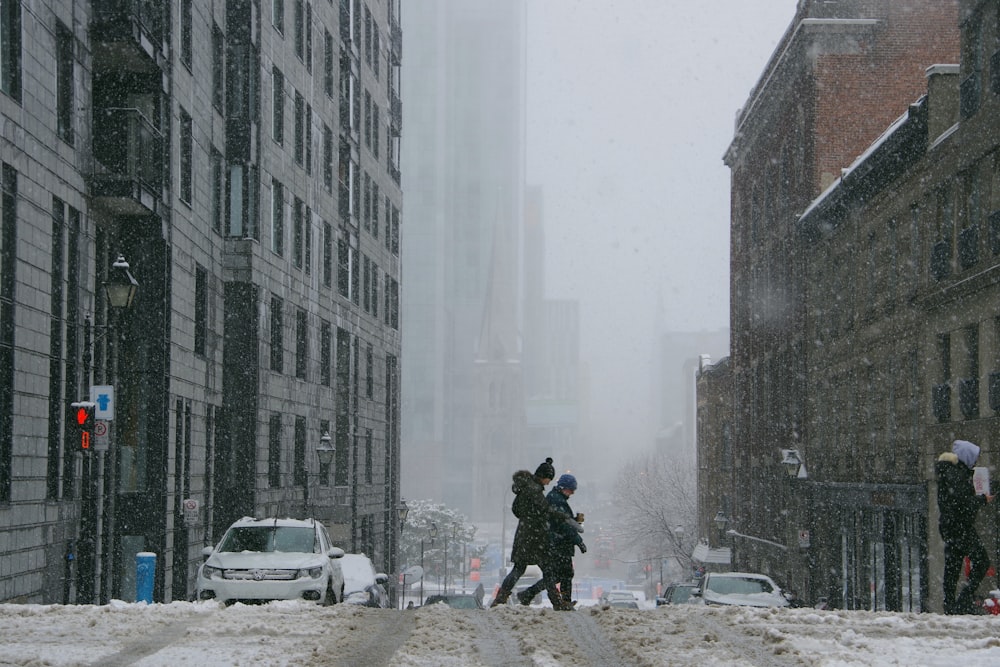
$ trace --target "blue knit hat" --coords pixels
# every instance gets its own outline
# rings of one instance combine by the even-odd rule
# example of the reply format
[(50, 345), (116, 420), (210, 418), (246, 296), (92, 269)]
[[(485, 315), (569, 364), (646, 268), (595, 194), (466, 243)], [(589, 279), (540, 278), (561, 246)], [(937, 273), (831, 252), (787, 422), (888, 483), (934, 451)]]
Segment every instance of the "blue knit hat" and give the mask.
[(571, 474), (562, 474), (558, 480), (557, 487), (559, 488), (576, 491), (577, 487), (577, 479)]

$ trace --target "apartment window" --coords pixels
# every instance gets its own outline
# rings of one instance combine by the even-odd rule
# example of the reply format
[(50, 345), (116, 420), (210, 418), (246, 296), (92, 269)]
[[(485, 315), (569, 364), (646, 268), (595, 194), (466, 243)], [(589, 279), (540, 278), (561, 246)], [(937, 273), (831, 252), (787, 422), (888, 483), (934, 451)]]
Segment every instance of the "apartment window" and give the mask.
[(349, 243), (346, 237), (338, 240), (338, 291), (340, 295), (346, 298), (350, 298), (350, 252)]
[(378, 159), (380, 155), (380, 110), (377, 104), (372, 104), (372, 145), (371, 149), (373, 154)]
[(332, 192), (333, 188), (334, 158), (332, 129), (324, 123), (323, 130), (323, 179), (325, 187), (328, 192)]
[(364, 312), (370, 312), (370, 293), (371, 289), (370, 276), (370, 272), (371, 262), (367, 255), (362, 255), (362, 260), (363, 268), (362, 272), (363, 276), (362, 301)]
[(312, 142), (313, 138), (312, 131), (312, 114), (311, 105), (307, 103), (305, 107), (305, 151), (304, 160), (306, 173), (311, 175), (312, 155)]
[(297, 378), (305, 380), (307, 367), (308, 355), (308, 332), (307, 313), (303, 310), (296, 310), (296, 349), (295, 374)]
[(372, 209), (371, 218), (372, 220), (371, 233), (374, 238), (378, 238), (379, 231), (380, 213), (379, 205), (380, 195), (378, 182), (373, 179), (372, 186)]
[(374, 398), (374, 350), (372, 344), (369, 343), (366, 348), (366, 370), (365, 393), (366, 397), (370, 399)]
[(373, 484), (373, 460), (374, 456), (373, 447), (373, 434), (371, 429), (365, 429), (365, 455), (365, 484)]
[(294, 0), (294, 31), (295, 53), (300, 60), (304, 60), (304, 49), (305, 45), (304, 30), (305, 15), (304, 8), (304, 4), (303, 0)]
[(268, 483), (271, 488), (279, 488), (281, 485), (281, 414), (272, 414), (269, 419), (268, 438)]
[(371, 268), (371, 312), (372, 316), (377, 318), (379, 310), (378, 306), (379, 302), (379, 275), (378, 266), (372, 261)]
[(332, 255), (333, 237), (332, 227), (329, 223), (323, 222), (323, 262), (322, 273), (323, 285), (330, 288), (332, 284)]
[(180, 17), (181, 24), (180, 37), (180, 59), (183, 65), (190, 71), (192, 68), (192, 37), (193, 29), (192, 0), (181, 0)]
[(347, 486), (349, 477), (350, 431), (350, 394), (349, 390), (351, 373), (350, 368), (351, 353), (350, 348), (350, 332), (338, 327), (336, 334), (336, 385), (337, 389), (335, 402), (336, 418), (336, 437), (335, 486)]
[(320, 381), (321, 385), (329, 387), (331, 383), (332, 343), (332, 331), (331, 324), (326, 321), (322, 321), (320, 335)]
[[(14, 168), (4, 162), (0, 175), (0, 231), (3, 239), (0, 248), (0, 324), (0, 380), (0, 500), (7, 501), (11, 499), (14, 397), (14, 328), (15, 314), (17, 201), (18, 174)], [(3, 6), (3, 18), (7, 18), (6, 2)]]
[(350, 258), (351, 282), (351, 301), (356, 305), (360, 306), (361, 291), (360, 287), (361, 283), (360, 277), (361, 267), (361, 263), (358, 257), (358, 252), (356, 247), (351, 249)]
[(313, 49), (312, 36), (312, 7), (310, 3), (306, 3), (306, 9), (305, 32), (305, 64), (308, 72), (312, 73), (312, 53)]
[(304, 203), (297, 197), (295, 197), (293, 207), (293, 262), (296, 268), (302, 268), (304, 255), (304, 224), (303, 219)]
[(272, 297), (271, 302), (270, 325), (270, 358), (271, 370), (280, 373), (283, 371), (283, 308), (282, 300), (277, 297)]
[(225, 35), (217, 24), (213, 24), (212, 41), (212, 63), (213, 107), (221, 114), (225, 114)]
[(374, 78), (378, 81), (380, 74), (380, 55), (381, 51), (380, 48), (380, 33), (376, 24), (373, 34), (373, 47), (372, 45), (373, 56), (372, 63)]
[(71, 146), (74, 142), (73, 124), (75, 103), (74, 66), (74, 40), (72, 31), (60, 22), (57, 22), (56, 30), (57, 82), (57, 132), (60, 138)]
[(181, 107), (180, 112), (180, 132), (179, 136), (180, 152), (179, 185), (180, 191), (179, 196), (183, 202), (190, 204), (192, 199), (193, 155), (193, 133), (191, 116)]
[(312, 233), (313, 229), (312, 218), (312, 212), (310, 207), (306, 205), (304, 218), (305, 224), (304, 234), (305, 246), (304, 259), (305, 267), (305, 271), (307, 275), (311, 274), (311, 270), (312, 264), (311, 260), (312, 256)]
[(271, 243), (273, 252), (279, 256), (283, 256), (284, 221), (284, 190), (283, 185), (278, 181), (272, 178), (272, 210)]
[(21, 47), (22, 43), (21, 8), (21, 2), (17, 0), (0, 0), (0, 90), (16, 100), (21, 101), (21, 84), (22, 80), (21, 65), (22, 60)]
[(271, 16), (272, 24), (277, 32), (283, 35), (284, 33), (284, 14), (285, 10), (284, 5), (284, 0), (272, 0), (271, 5)]
[(206, 351), (206, 338), (208, 327), (208, 296), (207, 273), (205, 268), (197, 266), (195, 272), (194, 333), (194, 353), (205, 356)]
[(275, 142), (279, 144), (283, 144), (284, 134), (284, 83), (283, 75), (277, 67), (273, 67), (272, 72), (273, 87), (272, 94), (272, 135)]
[(297, 486), (305, 486), (308, 482), (308, 474), (306, 454), (306, 421), (304, 417), (296, 416), (294, 430), (294, 484)]
[(370, 92), (366, 90), (364, 96), (364, 119), (365, 123), (364, 130), (365, 145), (370, 149), (372, 144), (371, 140), (372, 136), (372, 100)]
[(294, 159), (297, 164), (303, 165), (304, 149), (305, 100), (297, 90), (294, 96)]
[(365, 36), (364, 51), (366, 63), (371, 67), (372, 59), (372, 16), (369, 8), (366, 6), (364, 10), (364, 24)]
[(328, 30), (324, 30), (324, 90), (327, 96), (332, 98), (334, 94), (334, 44), (332, 35)]
[(387, 194), (384, 201), (385, 206), (384, 207), (385, 216), (384, 225), (384, 230), (385, 248), (391, 251), (391, 224), (392, 226), (391, 217), (391, 200)]
[(400, 212), (394, 205), (392, 208), (392, 237), (391, 248), (392, 254), (398, 256), (399, 254), (399, 243), (400, 221)]
[(365, 171), (363, 179), (363, 193), (362, 216), (363, 226), (366, 231), (370, 231), (371, 223), (371, 201), (372, 193), (371, 186), (372, 182), (369, 174)]
[(979, 376), (980, 372), (979, 357), (979, 332), (978, 325), (973, 325), (966, 328), (964, 332), (966, 367), (965, 377), (959, 379), (959, 405), (963, 416), (967, 419), (975, 419), (979, 417)]
[(218, 150), (213, 147), (211, 157), (211, 178), (212, 200), (212, 225), (214, 230), (221, 233), (223, 220), (225, 212), (224, 207), (225, 182), (224, 161), (222, 154)]

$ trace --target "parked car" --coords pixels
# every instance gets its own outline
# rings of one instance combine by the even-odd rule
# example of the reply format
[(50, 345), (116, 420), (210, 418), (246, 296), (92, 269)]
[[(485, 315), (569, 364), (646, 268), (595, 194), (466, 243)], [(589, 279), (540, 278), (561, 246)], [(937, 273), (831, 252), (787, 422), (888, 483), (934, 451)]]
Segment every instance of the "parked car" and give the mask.
[(700, 586), (692, 591), (689, 603), (715, 605), (730, 605), (764, 607), (786, 607), (790, 604), (776, 583), (766, 575), (755, 573), (733, 572), (707, 573), (701, 578)]
[(667, 586), (662, 595), (656, 599), (656, 606), (687, 603), (693, 590), (697, 589), (697, 584), (691, 582), (683, 583), (675, 582)]
[(311, 520), (245, 517), (231, 524), (216, 547), (206, 547), (202, 552), (206, 559), (197, 572), (196, 595), (199, 600), (218, 599), (229, 605), (234, 602), (261, 603), (273, 600), (302, 600), (330, 605), (343, 600), (344, 578), (338, 561), (344, 556), (344, 551), (332, 545), (327, 529), (320, 521)]
[(369, 607), (384, 608), (390, 608), (389, 597), (385, 589), (385, 582), (389, 579), (385, 573), (377, 573), (371, 560), (364, 554), (346, 554), (340, 559), (339, 563), (344, 579), (344, 603), (355, 604)]

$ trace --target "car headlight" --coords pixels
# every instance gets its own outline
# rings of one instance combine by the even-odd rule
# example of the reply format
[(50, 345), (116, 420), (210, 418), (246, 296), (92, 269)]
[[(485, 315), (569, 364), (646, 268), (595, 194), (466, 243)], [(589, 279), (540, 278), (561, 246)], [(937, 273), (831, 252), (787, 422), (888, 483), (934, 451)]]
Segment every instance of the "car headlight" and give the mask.
[(315, 567), (307, 568), (301, 571), (305, 575), (313, 579), (320, 579), (323, 575), (323, 569), (320, 565)]
[(224, 578), (224, 569), (211, 566), (205, 564), (202, 568), (202, 576), (207, 579)]

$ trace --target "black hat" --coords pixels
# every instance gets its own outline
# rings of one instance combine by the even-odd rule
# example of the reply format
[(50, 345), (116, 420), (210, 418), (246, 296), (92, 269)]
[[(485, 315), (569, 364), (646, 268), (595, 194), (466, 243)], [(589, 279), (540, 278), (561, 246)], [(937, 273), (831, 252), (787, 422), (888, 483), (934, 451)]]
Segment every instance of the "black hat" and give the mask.
[(543, 463), (539, 465), (534, 474), (538, 479), (547, 479), (552, 480), (555, 476), (555, 472), (552, 458), (548, 457)]

